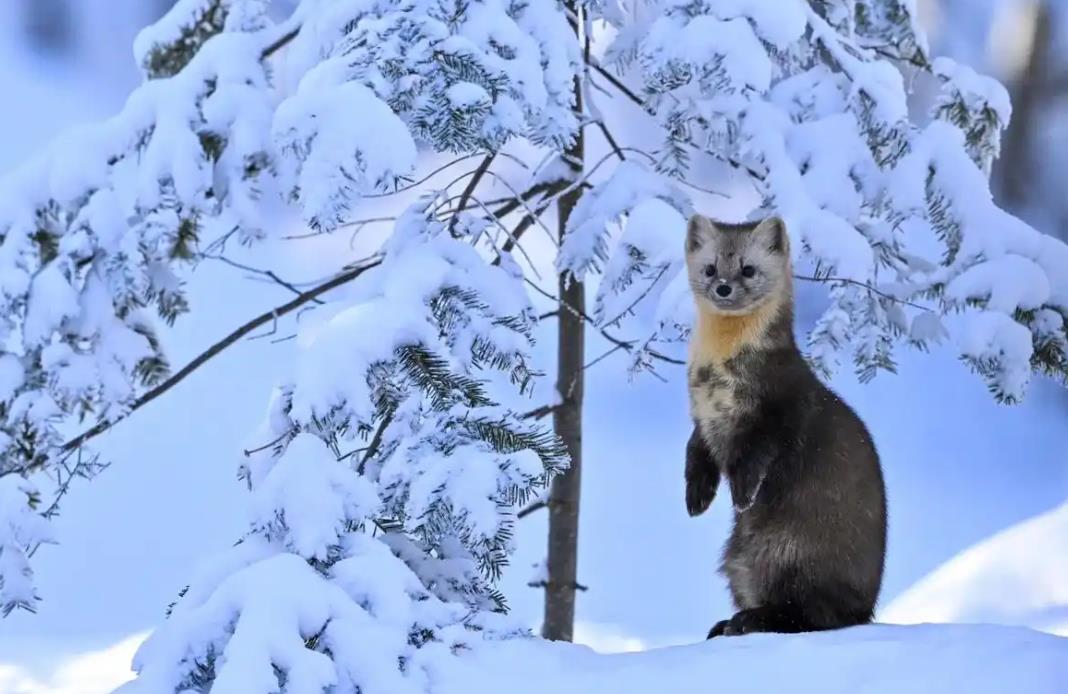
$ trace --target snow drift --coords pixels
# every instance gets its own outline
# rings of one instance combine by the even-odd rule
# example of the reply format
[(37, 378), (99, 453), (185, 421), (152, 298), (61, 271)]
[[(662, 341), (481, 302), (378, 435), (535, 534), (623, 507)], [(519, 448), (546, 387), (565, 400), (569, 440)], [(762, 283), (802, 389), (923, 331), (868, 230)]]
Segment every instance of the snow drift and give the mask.
[(959, 554), (908, 590), (879, 614), (880, 621), (904, 624), (920, 622), (987, 622), (1024, 626), (1068, 637), (1068, 502), (1055, 509), (1011, 527)]
[(583, 646), (537, 641), (498, 642), (469, 655), (441, 662), (441, 671), (429, 673), (435, 694), (457, 694), (483, 691), (504, 684), (512, 694), (586, 694), (594, 691), (633, 694), (709, 691), (767, 693), (776, 691), (864, 694), (915, 692), (1022, 693), (1064, 692), (1068, 686), (1068, 639), (1014, 627), (975, 625), (933, 625), (911, 626), (874, 625), (833, 632), (792, 635), (759, 634), (636, 653), (600, 655)]

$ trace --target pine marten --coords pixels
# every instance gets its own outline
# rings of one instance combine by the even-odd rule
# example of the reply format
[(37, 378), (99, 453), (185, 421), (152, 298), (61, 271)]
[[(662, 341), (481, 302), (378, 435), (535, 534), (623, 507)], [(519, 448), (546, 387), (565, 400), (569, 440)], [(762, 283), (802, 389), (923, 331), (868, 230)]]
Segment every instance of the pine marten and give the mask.
[(734, 508), (734, 526), (724, 551), (721, 570), (727, 578), (737, 613), (711, 627), (708, 638), (757, 632), (799, 632), (832, 629), (871, 622), (880, 588), (884, 565), (887, 520), (884, 483), (879, 458), (868, 430), (852, 409), (818, 379), (800, 353), (794, 338), (792, 279), (788, 237), (784, 223), (778, 216), (747, 224), (724, 224), (696, 214), (689, 220), (685, 249), (688, 275), (697, 305), (697, 317), (690, 343), (688, 376), (693, 432), (686, 447), (686, 506), (691, 517), (705, 512), (714, 499), (721, 477), (727, 479)]

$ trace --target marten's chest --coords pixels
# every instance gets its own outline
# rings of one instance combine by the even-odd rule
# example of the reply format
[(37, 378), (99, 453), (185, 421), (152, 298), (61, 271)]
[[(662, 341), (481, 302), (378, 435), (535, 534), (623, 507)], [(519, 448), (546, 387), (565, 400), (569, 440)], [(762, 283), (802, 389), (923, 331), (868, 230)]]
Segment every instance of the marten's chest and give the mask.
[(689, 368), (689, 387), (691, 416), (698, 425), (714, 456), (724, 456), (729, 452), (731, 441), (735, 438), (740, 423), (752, 413), (756, 406), (757, 394), (753, 384), (734, 359), (723, 362), (710, 361), (691, 364)]

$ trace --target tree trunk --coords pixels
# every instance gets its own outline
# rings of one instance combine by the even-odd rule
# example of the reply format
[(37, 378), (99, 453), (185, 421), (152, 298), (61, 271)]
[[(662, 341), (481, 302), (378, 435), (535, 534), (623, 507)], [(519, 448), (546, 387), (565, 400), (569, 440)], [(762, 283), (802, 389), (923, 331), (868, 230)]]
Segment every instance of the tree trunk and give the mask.
[[(585, 313), (584, 283), (561, 274), (559, 278), (558, 337), (558, 372), (556, 385), (562, 401), (554, 411), (553, 418), (554, 429), (566, 445), (571, 459), (569, 471), (553, 480), (548, 504), (549, 520), (547, 570), (542, 635), (545, 639), (571, 641), (573, 637), (576, 592), (582, 455), (582, 413), (584, 386), (585, 325), (581, 314)], [(558, 206), (558, 233), (562, 241), (569, 216), (583, 191), (576, 189), (561, 197)], [(565, 156), (576, 179), (582, 175), (584, 158), (584, 138), (580, 129), (573, 145), (567, 149)], [(576, 109), (581, 111), (582, 102), (580, 85), (576, 77), (575, 88)], [(581, 26), (581, 14), (575, 3), (568, 4), (580, 19), (576, 27), (577, 36)]]
[(72, 8), (69, 0), (24, 0), (22, 8), (25, 30), (34, 48), (43, 53), (60, 54), (68, 53), (73, 49), (74, 38)]
[(1033, 176), (1033, 140), (1036, 112), (1041, 109), (1048, 96), (1048, 89), (1053, 67), (1051, 46), (1052, 30), (1051, 13), (1048, 0), (1043, 0), (1037, 5), (1028, 63), (1010, 88), (1013, 113), (1003, 139), (1002, 152), (997, 168), (999, 175), (995, 178), (1001, 193), (1000, 204), (1017, 213), (1027, 204)]

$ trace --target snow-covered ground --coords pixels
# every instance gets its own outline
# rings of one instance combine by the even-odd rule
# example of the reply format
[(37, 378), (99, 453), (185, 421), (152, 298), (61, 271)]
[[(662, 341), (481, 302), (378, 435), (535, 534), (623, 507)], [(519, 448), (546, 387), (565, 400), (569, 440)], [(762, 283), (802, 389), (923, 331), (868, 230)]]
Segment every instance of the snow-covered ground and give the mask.
[(1021, 625), (1068, 637), (1068, 503), (1060, 507), (1007, 529), (959, 554), (897, 598), (879, 614), (880, 621), (904, 624), (928, 622), (992, 623)]
[[(502, 680), (521, 691), (639, 690), (690, 691), (699, 683), (745, 691), (772, 691), (776, 676), (821, 680), (821, 691), (1056, 691), (1054, 683), (1068, 681), (1068, 642), (1018, 629), (979, 627), (868, 628), (846, 633), (696, 643), (729, 609), (724, 581), (714, 572), (729, 520), (724, 503), (696, 521), (687, 517), (682, 501), (682, 449), (688, 433), (683, 374), (665, 370), (666, 382), (624, 380), (622, 364), (610, 358), (589, 373), (580, 578), (591, 589), (579, 597), (579, 639), (602, 652), (639, 651), (678, 644), (695, 644), (637, 655), (601, 657), (574, 646), (519, 644), (502, 647), (516, 657), (484, 654), (442, 672), (443, 684), (460, 693), (478, 672), (503, 667)], [(235, 476), (241, 446), (260, 418), (268, 393), (292, 354), (289, 344), (260, 340), (238, 344), (101, 441), (101, 450), (114, 465), (97, 480), (74, 490), (56, 527), (61, 545), (42, 549), (36, 564), (44, 601), (38, 615), (20, 613), (0, 622), (0, 692), (15, 694), (105, 693), (127, 677), (131, 654), (182, 586), (197, 558), (226, 547), (240, 532), (246, 497)], [(884, 375), (865, 387), (843, 373), (835, 385), (869, 422), (883, 458), (890, 496), (891, 536), (881, 620), (890, 622), (991, 621), (1053, 629), (1068, 622), (1067, 507), (1029, 521), (1068, 500), (1068, 399), (1060, 388), (1037, 382), (1025, 404), (1011, 408), (995, 405), (982, 384), (947, 353), (907, 354), (897, 376)], [(27, 58), (11, 41), (0, 41), (0, 89), (9, 101), (0, 115), (0, 172), (13, 167), (64, 126), (115, 112), (134, 77), (129, 49), (135, 24), (100, 27), (118, 48), (76, 67)], [(174, 363), (182, 363), (247, 317), (281, 301), (284, 294), (240, 277), (231, 269), (205, 264), (190, 277), (193, 315), (181, 320), (166, 338)], [(533, 626), (540, 620), (541, 594), (525, 586), (530, 567), (544, 552), (545, 518), (534, 514), (520, 526), (517, 557), (503, 584), (516, 615)], [(334, 250), (308, 244), (268, 250), (299, 280), (317, 276), (317, 256)], [(9, 19), (10, 5), (0, 10), (0, 27)]]
[[(930, 625), (903, 627), (876, 625), (837, 632), (789, 636), (757, 635), (648, 650), (629, 648), (615, 655), (599, 653), (588, 646), (536, 641), (517, 641), (490, 645), (462, 657), (443, 657), (429, 674), (440, 694), (466, 694), (483, 689), (487, 682), (504, 683), (513, 694), (585, 694), (592, 691), (641, 694), (654, 690), (667, 693), (690, 692), (700, 688), (729, 690), (738, 694), (781, 691), (784, 682), (790, 682), (790, 692), (833, 694), (967, 691), (971, 694), (1015, 692), (1056, 693), (1068, 682), (1068, 640), (1026, 629), (989, 625)], [(0, 690), (8, 694), (85, 694), (108, 691), (129, 678), (123, 664), (131, 658), (140, 638), (134, 636), (105, 650), (71, 658), (42, 680), (12, 666), (0, 666)]]
[(785, 691), (820, 694), (887, 694), (960, 691), (975, 694), (1014, 692), (1061, 692), (1068, 681), (1068, 640), (1023, 629), (993, 626), (937, 626), (897, 627), (880, 625), (827, 633), (794, 636), (762, 635), (709, 641), (687, 646), (608, 656), (574, 645), (527, 641), (487, 647), (470, 656), (443, 661), (441, 669), (430, 674), (442, 694), (458, 694), (476, 691), (487, 682), (506, 683), (507, 690), (515, 694), (584, 694), (597, 691), (632, 694), (654, 691), (674, 694), (697, 691), (727, 691), (738, 694)]
[(90, 651), (53, 660), (50, 664), (33, 667), (26, 665), (0, 664), (0, 690), (6, 694), (95, 694), (109, 692), (132, 676), (129, 665), (136, 649), (144, 639), (145, 634), (135, 634), (103, 649)]

